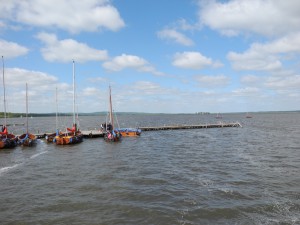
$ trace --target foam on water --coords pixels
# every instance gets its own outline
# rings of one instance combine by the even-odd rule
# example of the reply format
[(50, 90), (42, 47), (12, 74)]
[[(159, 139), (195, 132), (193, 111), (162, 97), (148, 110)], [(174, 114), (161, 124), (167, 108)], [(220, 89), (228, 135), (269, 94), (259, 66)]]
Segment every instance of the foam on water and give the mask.
[(9, 172), (10, 170), (15, 169), (22, 165), (24, 163), (17, 163), (19, 164), (14, 164), (14, 165), (1, 168), (0, 169), (0, 176), (5, 173)]

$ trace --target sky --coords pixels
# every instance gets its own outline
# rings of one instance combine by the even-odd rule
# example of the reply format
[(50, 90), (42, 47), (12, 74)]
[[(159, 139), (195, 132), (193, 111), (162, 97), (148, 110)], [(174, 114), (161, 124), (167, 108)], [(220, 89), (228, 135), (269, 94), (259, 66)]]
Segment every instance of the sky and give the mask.
[[(0, 0), (0, 54), (3, 58), (1, 69), (5, 85), (6, 107), (7, 112), (25, 113), (26, 109), (26, 82), (28, 86), (28, 107), (30, 113), (72, 112), (73, 108), (73, 72), (75, 73), (76, 95), (76, 110), (81, 113), (108, 111), (108, 90), (111, 85), (114, 112), (183, 113), (208, 112), (214, 113), (300, 110), (300, 1), (296, 0), (171, 0), (87, 0), (83, 1), (67, 0)], [(4, 99), (3, 81), (1, 82), (0, 97)], [(4, 110), (4, 101), (0, 101), (0, 111)]]

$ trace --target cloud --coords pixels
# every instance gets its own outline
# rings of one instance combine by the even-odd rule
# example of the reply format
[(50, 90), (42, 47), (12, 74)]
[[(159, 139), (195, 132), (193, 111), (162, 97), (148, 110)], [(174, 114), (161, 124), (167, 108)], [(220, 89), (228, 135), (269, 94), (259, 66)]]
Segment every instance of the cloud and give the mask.
[(80, 43), (72, 39), (68, 39), (60, 40), (57, 39), (56, 35), (47, 33), (39, 33), (36, 37), (40, 40), (45, 43), (46, 47), (41, 49), (42, 54), (45, 60), (51, 62), (69, 62), (73, 60), (73, 59), (78, 62), (95, 61), (102, 61), (108, 59), (107, 50), (99, 50), (91, 48), (85, 43)]
[(158, 37), (164, 40), (170, 40), (175, 42), (179, 44), (181, 44), (185, 46), (190, 46), (194, 45), (194, 42), (183, 34), (179, 32), (174, 29), (166, 29), (162, 30), (157, 33)]
[(159, 72), (144, 59), (140, 57), (133, 55), (121, 54), (123, 55), (117, 56), (111, 60), (106, 62), (104, 62), (102, 66), (106, 69), (113, 72), (117, 72), (123, 70), (127, 68), (131, 68), (136, 70), (140, 72), (147, 72), (152, 73), (155, 75), (163, 75), (163, 73)]
[(243, 76), (240, 78), (240, 82), (243, 84), (247, 85), (251, 85), (251, 84), (255, 85), (260, 82), (261, 82), (261, 78), (259, 76), (251, 75), (247, 75)]
[(28, 53), (29, 49), (18, 44), (13, 42), (10, 42), (3, 40), (0, 39), (0, 49), (1, 55), (5, 57), (6, 58), (12, 58), (24, 55)]
[(230, 78), (224, 75), (212, 76), (203, 75), (199, 75), (194, 77), (194, 78), (197, 82), (199, 87), (200, 86), (206, 88), (224, 87), (228, 85), (230, 82)]
[(25, 87), (25, 83), (29, 83), (32, 87), (33, 89), (42, 90), (49, 90), (49, 86), (56, 83), (58, 79), (54, 76), (49, 75), (45, 73), (37, 71), (32, 71), (19, 68), (7, 68), (5, 71), (5, 78), (7, 85), (8, 83), (10, 87), (16, 88)]
[(286, 90), (290, 91), (294, 91), (296, 90), (299, 94), (300, 84), (300, 75), (295, 74), (293, 75), (287, 76), (281, 77), (283, 76), (277, 77), (279, 76), (272, 76), (267, 79), (266, 80), (264, 85), (269, 88), (272, 89), (279, 91)]
[(220, 32), (225, 35), (232, 36), (242, 34), (253, 33), (268, 36), (284, 35), (300, 29), (300, 13), (299, 15), (300, 2), (297, 0), (282, 1), (278, 0), (271, 1), (259, 0), (234, 0), (223, 2), (218, 2), (213, 0), (211, 1), (200, 1), (199, 19), (202, 24)]
[(88, 88), (84, 88), (81, 93), (82, 96), (98, 96), (100, 92), (99, 89), (92, 87), (86, 87)]
[(201, 69), (208, 66), (215, 67), (223, 66), (218, 62), (213, 62), (213, 60), (202, 55), (201, 53), (197, 52), (184, 52), (182, 53), (177, 53), (174, 55), (172, 64), (177, 67), (181, 68), (190, 69)]
[(49, 1), (29, 0), (25, 1), (11, 0), (9, 1), (2, 2), (0, 8), (1, 12), (5, 12), (1, 17), (11, 21), (33, 26), (48, 28), (52, 28), (54, 27), (74, 33), (78, 33), (84, 31), (93, 32), (98, 30), (104, 28), (114, 31), (118, 30), (125, 26), (124, 22), (120, 16), (116, 8), (111, 5), (109, 0), (93, 0), (79, 1), (57, 0)]
[(232, 91), (232, 94), (235, 96), (253, 96), (260, 95), (261, 93), (260, 89), (256, 87), (247, 87), (243, 88), (240, 88)]
[(284, 54), (296, 53), (300, 53), (300, 32), (296, 33), (293, 33), (277, 39), (268, 43), (263, 44), (259, 43), (253, 43), (249, 49), (243, 53), (229, 52), (227, 57), (231, 62), (234, 69), (239, 70), (248, 70), (271, 71), (278, 70), (282, 68), (282, 64), (280, 60), (284, 58)]
[(21, 112), (25, 112), (25, 100), (26, 92), (25, 94), (26, 86), (26, 82), (28, 85), (28, 95), (30, 112), (37, 112), (45, 110), (44, 112), (49, 112), (49, 96), (53, 97), (53, 108), (55, 108), (55, 99), (54, 95), (56, 87), (60, 87), (61, 90), (64, 90), (66, 86), (65, 84), (59, 84), (58, 80), (55, 76), (42, 72), (29, 70), (18, 68), (6, 68), (5, 73), (6, 92), (8, 111)]

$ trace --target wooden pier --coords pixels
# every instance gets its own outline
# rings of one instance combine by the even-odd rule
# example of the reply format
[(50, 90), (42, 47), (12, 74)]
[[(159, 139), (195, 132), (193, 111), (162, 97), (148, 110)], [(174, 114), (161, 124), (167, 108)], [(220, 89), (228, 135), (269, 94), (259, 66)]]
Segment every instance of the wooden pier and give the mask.
[(213, 128), (219, 128), (236, 127), (242, 127), (242, 126), (239, 122), (235, 122), (233, 123), (224, 123), (208, 124), (190, 125), (171, 125), (156, 127), (138, 127), (143, 131), (149, 131), (166, 130), (170, 130), (187, 129), (196, 129)]
[(81, 134), (82, 132), (84, 138), (93, 138), (100, 137), (104, 137), (104, 132), (99, 130), (92, 130), (88, 131), (81, 131)]
[[(242, 127), (242, 125), (238, 122), (227, 123), (219, 122), (220, 123), (210, 124), (188, 125), (168, 125), (152, 127), (138, 127), (143, 131), (150, 131), (169, 130), (189, 129), (197, 129), (216, 128), (226, 128), (233, 127), (231, 128), (238, 127)], [(104, 132), (99, 130), (89, 130), (85, 131), (81, 131), (83, 135), (84, 138), (91, 138), (104, 137)], [(45, 136), (50, 133), (42, 133), (44, 134), (38, 133), (40, 134), (35, 134), (39, 140), (40, 139), (45, 138)]]

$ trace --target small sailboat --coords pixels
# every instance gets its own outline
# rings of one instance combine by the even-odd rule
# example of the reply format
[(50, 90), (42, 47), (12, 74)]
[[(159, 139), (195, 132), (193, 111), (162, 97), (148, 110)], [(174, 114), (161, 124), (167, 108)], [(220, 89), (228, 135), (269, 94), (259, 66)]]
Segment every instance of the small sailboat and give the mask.
[(79, 143), (83, 141), (83, 136), (81, 132), (78, 128), (77, 125), (75, 115), (75, 63), (73, 60), (73, 124), (72, 128), (67, 128), (65, 132), (63, 133), (57, 133), (53, 141), (56, 142), (57, 145), (63, 145), (74, 144)]
[(56, 130), (55, 128), (56, 131), (52, 133), (46, 134), (45, 138), (47, 142), (47, 143), (51, 143), (55, 142), (55, 137), (59, 135), (60, 133), (58, 127), (58, 111), (57, 96), (57, 87), (56, 89), (56, 99), (55, 97), (56, 101), (56, 124), (55, 122), (56, 126)]
[(17, 138), (14, 134), (8, 133), (7, 124), (6, 107), (6, 95), (5, 86), (4, 69), (4, 58), (2, 55), (3, 71), (3, 87), (4, 93), (3, 97), (4, 105), (4, 123), (2, 126), (2, 130), (0, 133), (0, 149), (5, 148), (12, 148), (16, 146), (17, 144)]
[(219, 113), (214, 117), (217, 119), (221, 119), (222, 117), (223, 116)]
[(110, 142), (116, 142), (121, 141), (122, 136), (120, 132), (116, 129), (114, 127), (114, 120), (112, 108), (111, 88), (109, 85), (109, 122), (105, 124), (105, 129), (104, 140)]
[(248, 112), (246, 114), (246, 118), (252, 118), (252, 117)]
[(18, 137), (18, 144), (23, 145), (21, 146), (26, 146), (30, 147), (34, 145), (36, 143), (37, 137), (35, 135), (28, 132), (28, 85), (26, 82), (26, 133), (23, 134)]

